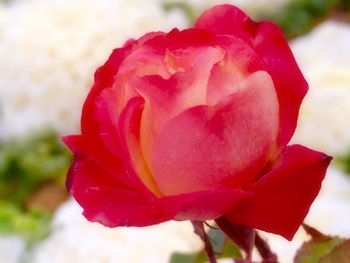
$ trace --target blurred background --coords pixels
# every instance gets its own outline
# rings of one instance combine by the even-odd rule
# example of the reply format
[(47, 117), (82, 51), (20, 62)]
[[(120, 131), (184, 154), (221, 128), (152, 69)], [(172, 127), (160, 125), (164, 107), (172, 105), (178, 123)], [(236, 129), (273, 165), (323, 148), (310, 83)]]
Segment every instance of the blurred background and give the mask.
[[(174, 252), (188, 253), (201, 249), (202, 244), (192, 232), (191, 225), (185, 222), (170, 222), (142, 229), (130, 228), (107, 229), (99, 225), (87, 222), (81, 215), (81, 208), (67, 195), (64, 183), (71, 156), (60, 140), (60, 136), (78, 132), (82, 104), (92, 83), (94, 70), (106, 60), (113, 48), (120, 46), (129, 38), (136, 38), (149, 31), (166, 31), (174, 27), (183, 28), (192, 25), (194, 20), (203, 10), (219, 3), (234, 3), (257, 20), (266, 19), (273, 20), (282, 27), (300, 66), (311, 87), (301, 108), (299, 123), (293, 141), (326, 152), (335, 157), (320, 194), (307, 217), (307, 222), (328, 234), (350, 237), (350, 24), (350, 0), (233, 0), (229, 1), (203, 0), (178, 1), (164, 0), (0, 0), (0, 263), (50, 262), (81, 263), (120, 262), (124, 263), (169, 262)], [(269, 240), (283, 263), (291, 262), (296, 249), (308, 238), (301, 229), (291, 243), (276, 236), (262, 233)]]

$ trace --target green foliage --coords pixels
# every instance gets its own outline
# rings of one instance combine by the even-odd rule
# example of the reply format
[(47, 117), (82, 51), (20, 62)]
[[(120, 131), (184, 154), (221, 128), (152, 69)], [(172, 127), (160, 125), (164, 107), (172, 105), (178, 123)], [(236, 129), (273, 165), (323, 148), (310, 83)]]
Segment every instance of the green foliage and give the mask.
[(341, 4), (342, 0), (296, 0), (292, 1), (274, 15), (268, 15), (265, 17), (277, 23), (283, 30), (288, 38), (292, 38), (303, 34), (307, 32), (314, 27), (317, 23), (321, 21), (331, 14), (332, 10), (334, 10), (337, 6)]
[(62, 144), (56, 134), (51, 132), (47, 132), (32, 137), (0, 144), (0, 234), (4, 235), (19, 234), (30, 242), (37, 240), (47, 235), (49, 228), (50, 216), (47, 212), (41, 211), (33, 211), (26, 203), (29, 197), (43, 185), (48, 182), (63, 185), (66, 172), (71, 159), (70, 155), (66, 149)]
[(346, 174), (350, 176), (350, 153), (347, 154), (343, 156), (337, 157), (335, 160), (335, 164), (339, 166)]
[(196, 254), (189, 254), (175, 253), (171, 256), (170, 263), (194, 263), (196, 258)]
[(348, 263), (350, 258), (350, 239), (345, 240), (341, 238), (335, 237), (330, 237), (326, 239), (317, 240), (313, 239), (309, 241), (304, 243), (303, 245), (298, 251), (294, 259), (294, 263)]
[(18, 207), (8, 202), (0, 203), (0, 233), (3, 235), (12, 235), (14, 234), (22, 236), (27, 242), (29, 245), (45, 237), (49, 234), (50, 229), (50, 225), (51, 215), (42, 211), (32, 211), (22, 212)]
[(294, 260), (294, 263), (318, 263), (320, 258), (331, 251), (336, 245), (340, 244), (343, 240), (339, 238), (331, 238), (327, 240), (312, 240), (304, 243), (297, 253), (297, 254)]
[(273, 21), (277, 23), (283, 30), (287, 37), (290, 39), (295, 37), (306, 33), (312, 29), (315, 25), (333, 15), (345, 15), (349, 17), (350, 7), (350, 1), (346, 0), (293, 0), (281, 9), (274, 14), (261, 14), (260, 17), (262, 19), (268, 19)]
[(331, 252), (327, 254), (319, 260), (319, 263), (335, 263), (333, 262), (340, 263), (348, 263), (350, 260), (350, 241), (349, 239), (344, 241), (343, 242), (335, 247), (334, 248)]
[(20, 206), (22, 205), (24, 200), (42, 183), (49, 181), (63, 182), (66, 171), (71, 159), (70, 155), (58, 138), (53, 132), (41, 134), (19, 141), (15, 141), (0, 145), (0, 199), (9, 201)]

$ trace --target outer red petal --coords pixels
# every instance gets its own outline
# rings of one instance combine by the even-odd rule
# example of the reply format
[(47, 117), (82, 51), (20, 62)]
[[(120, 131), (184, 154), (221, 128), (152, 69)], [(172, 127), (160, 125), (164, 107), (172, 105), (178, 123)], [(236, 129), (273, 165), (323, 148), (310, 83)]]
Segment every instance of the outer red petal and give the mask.
[[(103, 167), (103, 169), (110, 174), (113, 182), (117, 182), (119, 186), (121, 186), (126, 189), (133, 188), (133, 189), (138, 188), (141, 192), (145, 187), (140, 182), (138, 177), (132, 173), (128, 172), (124, 164), (124, 161), (114, 156), (112, 159), (109, 155), (105, 155), (97, 157), (94, 152), (93, 143), (84, 141), (83, 137), (80, 135), (71, 135), (63, 138), (63, 140), (68, 146), (74, 154), (74, 160), (72, 163), (66, 179), (66, 186), (68, 191), (71, 191), (76, 174), (77, 168), (78, 160), (82, 159), (82, 155), (87, 160), (96, 164), (96, 166)], [(99, 173), (94, 176), (98, 177)], [(82, 176), (78, 174), (77, 176)]]
[(77, 155), (69, 173), (70, 189), (71, 193), (83, 208), (85, 217), (91, 221), (99, 222), (109, 227), (122, 226), (143, 226), (155, 224), (165, 221), (174, 219), (181, 220), (206, 220), (215, 219), (223, 215), (239, 202), (241, 198), (250, 194), (242, 191), (234, 190), (223, 190), (219, 191), (213, 190), (159, 198), (144, 195), (139, 191), (125, 187), (113, 178), (113, 176), (101, 167), (86, 158), (82, 155)]
[(216, 41), (216, 36), (210, 32), (206, 30), (204, 30), (193, 28), (186, 29), (181, 31), (175, 28), (167, 34), (162, 36), (157, 36), (144, 42), (144, 46), (151, 46), (157, 48), (160, 52), (164, 52), (167, 48), (171, 51), (180, 49), (197, 48), (212, 46)]
[(316, 197), (319, 191), (331, 158), (323, 153), (317, 152), (299, 145), (294, 145), (286, 148), (282, 156), (274, 168), (260, 179), (251, 189), (253, 195), (245, 199), (236, 207), (226, 215), (227, 219), (234, 224), (240, 224), (251, 227), (278, 234), (283, 236), (290, 241), (306, 216), (312, 203)]
[(103, 65), (96, 70), (94, 77), (94, 83), (84, 104), (82, 112), (81, 123), (82, 134), (85, 136), (94, 138), (99, 132), (99, 126), (96, 118), (95, 117), (95, 101), (97, 96), (99, 96), (102, 91), (108, 88), (111, 88), (115, 80), (115, 76), (116, 76), (122, 63), (124, 62), (125, 58), (129, 56), (131, 52), (141, 46), (150, 39), (163, 34), (165, 34), (161, 32), (151, 32), (141, 37), (140, 39), (136, 40), (131, 39), (127, 41), (123, 47), (114, 50), (104, 65)]
[[(79, 154), (83, 153), (85, 156), (113, 174), (118, 178), (117, 180), (122, 181), (126, 184), (131, 185), (137, 183), (138, 179), (132, 178), (137, 176), (130, 176), (130, 171), (127, 173), (127, 165), (125, 165), (121, 142), (119, 139), (116, 124), (118, 115), (112, 104), (116, 104), (116, 97), (111, 95), (110, 91), (120, 67), (124, 60), (133, 50), (137, 48), (145, 42), (154, 37), (164, 34), (160, 32), (153, 32), (143, 36), (138, 41), (130, 40), (121, 48), (114, 50), (105, 64), (95, 71), (95, 78), (94, 83), (84, 104), (82, 112), (81, 123), (82, 135), (67, 136), (63, 138), (64, 141), (75, 154)], [(108, 100), (103, 99), (109, 96)]]
[(97, 96), (101, 93), (101, 91), (112, 86), (114, 81), (114, 76), (117, 74), (119, 67), (125, 58), (130, 52), (132, 48), (132, 42), (126, 47), (114, 50), (105, 64), (96, 70), (94, 78), (94, 83), (84, 104), (82, 112), (81, 124), (82, 134), (85, 136), (93, 138), (97, 136), (99, 132), (99, 126), (94, 114), (95, 106), (95, 100)]
[[(125, 166), (123, 160), (118, 156), (112, 153), (104, 144), (105, 139), (112, 136), (109, 135), (105, 138), (101, 138), (100, 133), (100, 128), (97, 116), (95, 112), (95, 102), (96, 98), (102, 91), (113, 83), (113, 78), (117, 71), (121, 63), (131, 48), (131, 45), (135, 42), (131, 41), (123, 48), (114, 50), (112, 54), (106, 63), (96, 71), (94, 84), (83, 106), (81, 122), (82, 135), (67, 136), (63, 138), (64, 141), (72, 151), (75, 154), (79, 154), (83, 153), (88, 158), (99, 164), (102, 167), (115, 174), (118, 179), (126, 184), (131, 184), (131, 182), (127, 180)], [(67, 186), (70, 187), (70, 176), (67, 177)], [(118, 138), (116, 138), (116, 144), (119, 144)], [(72, 164), (72, 169), (74, 168)]]
[(197, 20), (196, 28), (205, 29), (215, 34), (232, 35), (236, 36), (244, 40), (251, 46), (264, 62), (266, 66), (257, 65), (253, 65), (250, 70), (254, 71), (259, 70), (267, 70), (273, 79), (280, 104), (280, 122), (281, 128), (279, 138), (279, 142), (282, 148), (288, 143), (295, 130), (300, 104), (307, 91), (308, 85), (299, 69), (294, 57), (282, 32), (276, 25), (270, 22), (264, 22), (256, 23), (240, 10), (234, 6), (228, 5), (220, 5), (214, 7), (203, 13), (201, 17)]
[[(106, 104), (100, 103), (104, 96), (111, 95), (107, 92), (113, 85), (115, 81), (115, 77), (126, 57), (128, 57), (132, 51), (136, 49), (151, 38), (164, 34), (161, 32), (151, 32), (136, 40), (128, 40), (123, 47), (114, 50), (104, 65), (97, 69), (94, 76), (94, 83), (83, 106), (81, 120), (81, 131), (85, 141), (89, 141), (92, 152), (97, 158), (102, 158), (113, 159), (115, 155), (122, 157), (122, 153), (120, 150), (120, 142), (115, 129), (114, 124), (110, 122), (113, 118), (117, 119), (116, 110), (113, 110), (106, 100)], [(113, 151), (110, 150), (113, 146)]]
[(70, 185), (70, 192), (83, 208), (85, 217), (89, 220), (99, 222), (110, 227), (122, 225), (140, 225), (154, 224), (171, 219), (173, 213), (167, 214), (167, 210), (162, 211), (156, 208), (149, 209), (146, 200), (150, 197), (142, 195), (142, 193), (131, 188), (127, 188), (122, 185), (115, 179), (113, 175), (105, 170), (100, 166), (86, 158), (84, 155), (77, 155), (74, 161), (69, 172), (69, 176), (67, 181)]

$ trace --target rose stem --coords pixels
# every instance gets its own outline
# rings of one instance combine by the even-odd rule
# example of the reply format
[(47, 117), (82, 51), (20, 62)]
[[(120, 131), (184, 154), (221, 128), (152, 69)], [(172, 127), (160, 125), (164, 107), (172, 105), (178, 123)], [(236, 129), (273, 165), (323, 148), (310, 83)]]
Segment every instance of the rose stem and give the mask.
[(266, 263), (278, 263), (278, 260), (276, 254), (272, 252), (267, 242), (256, 232), (255, 235), (255, 245), (259, 253), (263, 259), (263, 262)]
[(308, 234), (312, 237), (313, 240), (322, 241), (324, 241), (332, 239), (331, 237), (326, 235), (322, 233), (316, 229), (310, 226), (305, 223), (303, 223), (302, 226), (307, 233)]
[(233, 244), (243, 250), (246, 255), (245, 259), (240, 262), (244, 262), (246, 263), (251, 262), (252, 256), (252, 252), (255, 242), (255, 231), (251, 228), (243, 226), (244, 225), (233, 224), (226, 219), (225, 217), (221, 217), (216, 220), (216, 222), (218, 226), (225, 234)]
[(210, 263), (217, 263), (217, 262), (214, 251), (209, 238), (205, 231), (203, 221), (191, 221), (194, 228), (194, 232), (201, 238), (205, 245), (205, 248), (204, 248)]

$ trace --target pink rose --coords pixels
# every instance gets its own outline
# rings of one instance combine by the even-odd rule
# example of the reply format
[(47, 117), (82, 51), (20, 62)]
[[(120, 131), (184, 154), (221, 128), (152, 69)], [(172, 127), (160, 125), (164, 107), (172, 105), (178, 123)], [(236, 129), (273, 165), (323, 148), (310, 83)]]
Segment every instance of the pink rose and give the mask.
[(96, 71), (94, 84), (84, 104), (81, 123), (82, 134), (65, 137), (65, 141), (72, 151), (75, 157), (67, 178), (67, 185), (70, 192), (84, 209), (84, 216), (91, 221), (96, 221), (110, 227), (121, 226), (145, 226), (169, 220), (209, 220), (223, 217), (230, 222), (279, 234), (290, 240), (306, 215), (319, 190), (331, 157), (299, 145), (287, 146), (296, 126), (299, 107), (307, 89), (307, 84), (299, 69), (282, 33), (277, 26), (269, 22), (255, 22), (234, 6), (220, 4), (205, 12), (197, 21), (195, 27), (181, 31), (175, 29), (168, 33), (158, 32), (149, 33), (137, 40), (130, 40), (121, 48), (114, 50), (105, 64)]

